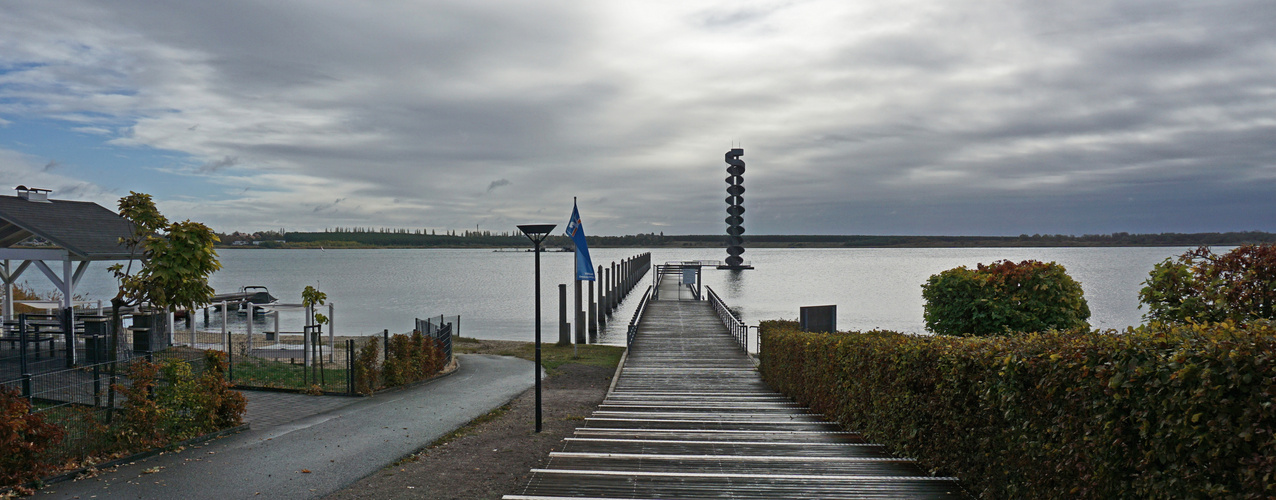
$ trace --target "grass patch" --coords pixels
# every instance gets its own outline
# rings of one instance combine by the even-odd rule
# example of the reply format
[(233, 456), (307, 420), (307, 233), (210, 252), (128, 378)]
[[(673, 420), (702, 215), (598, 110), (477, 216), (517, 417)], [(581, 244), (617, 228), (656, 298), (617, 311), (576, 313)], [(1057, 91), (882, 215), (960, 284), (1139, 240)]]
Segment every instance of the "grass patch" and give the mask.
[[(555, 374), (557, 368), (564, 364), (571, 363), (593, 366), (616, 367), (626, 348), (617, 346), (596, 345), (559, 346), (552, 343), (541, 343), (541, 363), (551, 376)], [(454, 352), (460, 354), (490, 354), (516, 357), (532, 361), (535, 357), (535, 344), (530, 342), (469, 339), (465, 342), (454, 343)]]
[(338, 369), (325, 366), (322, 371), (323, 384), (316, 380), (310, 380), (306, 377), (319, 377), (315, 370), (308, 373), (305, 365), (250, 357), (236, 357), (234, 361), (232, 382), (238, 386), (295, 389), (307, 389), (315, 385), (327, 391), (342, 392), (347, 391), (347, 370), (343, 368)]

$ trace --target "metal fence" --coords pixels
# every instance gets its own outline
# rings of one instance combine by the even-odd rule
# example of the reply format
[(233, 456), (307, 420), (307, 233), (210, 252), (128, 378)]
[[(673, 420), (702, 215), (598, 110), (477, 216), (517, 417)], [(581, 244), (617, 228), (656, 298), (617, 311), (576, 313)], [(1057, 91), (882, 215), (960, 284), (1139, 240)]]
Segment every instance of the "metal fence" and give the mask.
[(415, 321), (415, 330), (420, 332), (437, 340), (444, 349), (445, 358), (449, 363), (453, 358), (453, 346), (452, 339), (453, 335), (460, 337), (460, 330), (461, 320), (460, 315), (452, 316), (447, 316), (442, 315), (423, 319), (417, 318)]
[[(61, 427), (67, 433), (62, 441), (47, 452), (52, 456), (68, 458), (83, 457), (113, 445), (100, 429), (110, 423), (114, 411), (123, 407), (124, 397), (115, 390), (116, 386), (130, 387), (132, 383), (128, 377), (126, 367), (135, 358), (104, 361), (67, 368), (29, 372), (17, 377), (0, 380), (0, 387), (17, 392), (30, 401), (32, 408), (31, 412), (43, 415), (45, 420)], [(160, 352), (147, 353), (140, 357), (156, 362), (172, 360), (189, 362), (193, 376), (199, 376), (205, 368), (202, 351), (186, 349), (170, 349)]]

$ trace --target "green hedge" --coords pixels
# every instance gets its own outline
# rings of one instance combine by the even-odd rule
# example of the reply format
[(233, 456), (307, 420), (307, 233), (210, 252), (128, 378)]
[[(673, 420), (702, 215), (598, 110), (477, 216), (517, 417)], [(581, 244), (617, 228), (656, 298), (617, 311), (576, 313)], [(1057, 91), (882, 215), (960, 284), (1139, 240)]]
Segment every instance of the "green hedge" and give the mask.
[(802, 333), (795, 322), (772, 321), (761, 324), (762, 375), (774, 388), (903, 455), (913, 457), (937, 474), (958, 476), (973, 493), (984, 498), (1272, 498), (1276, 493), (1276, 329), (1270, 322), (1240, 328), (1229, 324), (1148, 327), (1123, 333), (1090, 331), (1054, 332), (1013, 337), (969, 338), (916, 336), (884, 331), (828, 334)]

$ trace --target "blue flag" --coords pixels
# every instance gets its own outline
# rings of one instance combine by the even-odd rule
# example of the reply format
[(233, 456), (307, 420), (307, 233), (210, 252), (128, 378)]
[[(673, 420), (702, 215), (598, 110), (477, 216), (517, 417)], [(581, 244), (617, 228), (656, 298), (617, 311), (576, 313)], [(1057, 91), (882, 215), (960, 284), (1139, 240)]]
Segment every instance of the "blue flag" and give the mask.
[(595, 274), (591, 259), (589, 254), (582, 222), (577, 208), (574, 201), (571, 217), (566, 227), (565, 235), (570, 237), (575, 244), (576, 279), (586, 281), (595, 281)]

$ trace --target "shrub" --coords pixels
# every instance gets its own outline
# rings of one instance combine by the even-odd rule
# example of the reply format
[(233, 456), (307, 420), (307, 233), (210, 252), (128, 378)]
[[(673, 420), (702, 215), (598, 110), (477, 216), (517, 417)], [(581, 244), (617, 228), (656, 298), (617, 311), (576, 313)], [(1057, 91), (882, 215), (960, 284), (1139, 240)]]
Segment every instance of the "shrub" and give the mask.
[(1167, 259), (1154, 267), (1139, 294), (1140, 306), (1148, 306), (1148, 312), (1143, 316), (1148, 321), (1171, 322), (1216, 322), (1226, 320), (1244, 323), (1259, 319), (1276, 319), (1276, 244), (1242, 245), (1223, 255), (1214, 254), (1208, 247), (1201, 247), (1174, 258)]
[[(411, 335), (397, 334), (390, 337), (385, 359), (379, 370), (376, 364), (378, 351), (376, 338), (372, 338), (360, 351), (355, 364), (355, 383), (357, 392), (367, 394), (383, 387), (395, 387), (426, 379), (439, 372), (444, 366), (443, 346), (435, 339), (415, 330)], [(379, 384), (377, 379), (380, 374)]]
[(153, 395), (158, 382), (160, 366), (144, 359), (138, 359), (128, 364), (125, 370), (125, 377), (132, 383), (126, 384), (114, 384), (114, 389), (124, 397), (119, 425), (115, 428), (116, 442), (126, 449), (147, 449), (162, 445), (166, 428), (165, 423), (169, 410), (160, 406)]
[(762, 322), (762, 374), (772, 387), (905, 456), (915, 457), (934, 472), (961, 477), (967, 488), (983, 498), (1268, 498), (1276, 495), (1276, 373), (1276, 327), (1266, 321), (1240, 328), (1232, 323), (1147, 327), (1122, 333), (1081, 330), (986, 338), (927, 337), (879, 331), (858, 333), (816, 334), (800, 332), (795, 322)]
[(413, 331), (412, 335), (397, 334), (391, 337), (390, 344), (383, 370), (385, 387), (392, 387), (426, 379), (442, 369), (442, 350), (437, 340), (424, 335), (419, 331)]
[(374, 336), (369, 338), (360, 349), (354, 363), (354, 374), (355, 392), (366, 395), (372, 394), (380, 385), (379, 379), (381, 372), (377, 362), (381, 351), (378, 339)]
[(242, 394), (233, 390), (224, 377), (227, 365), (224, 353), (207, 350), (204, 355), (205, 371), (196, 377), (189, 363), (178, 360), (166, 360), (156, 364), (143, 359), (132, 361), (126, 369), (126, 375), (132, 384), (115, 386), (125, 397), (120, 425), (115, 429), (116, 438), (126, 449), (142, 449), (163, 446), (169, 443), (241, 424), (247, 401)]
[(205, 355), (205, 370), (200, 379), (200, 389), (206, 397), (208, 426), (210, 431), (223, 429), (241, 425), (246, 411), (246, 399), (241, 392), (234, 390), (232, 385), (226, 378), (228, 367), (227, 355), (223, 352), (214, 350), (206, 350)]
[(928, 329), (939, 334), (984, 336), (1057, 329), (1088, 328), (1089, 309), (1079, 283), (1069, 277), (1063, 265), (1027, 260), (1022, 262), (1000, 261), (971, 270), (963, 266), (932, 275), (923, 286), (924, 318)]
[(42, 415), (31, 413), (31, 405), (16, 390), (0, 387), (0, 486), (20, 484), (40, 478), (55, 468), (44, 455), (47, 449), (61, 442), (65, 434), (61, 428), (45, 421)]

